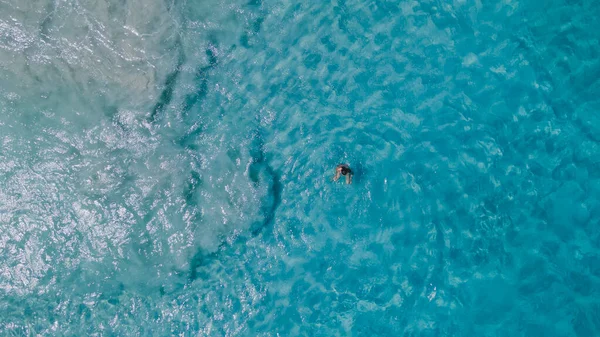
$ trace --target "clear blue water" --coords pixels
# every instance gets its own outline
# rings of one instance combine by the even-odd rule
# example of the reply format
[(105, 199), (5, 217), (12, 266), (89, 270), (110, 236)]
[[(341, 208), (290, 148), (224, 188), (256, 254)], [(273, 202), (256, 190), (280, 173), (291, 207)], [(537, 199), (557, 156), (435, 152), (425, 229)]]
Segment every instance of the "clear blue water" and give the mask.
[[(1, 0), (0, 13), (0, 336), (600, 336), (600, 46), (600, 2), (588, 0), (422, 1), (295, 1)], [(353, 185), (331, 182), (334, 166), (347, 161), (356, 172)]]

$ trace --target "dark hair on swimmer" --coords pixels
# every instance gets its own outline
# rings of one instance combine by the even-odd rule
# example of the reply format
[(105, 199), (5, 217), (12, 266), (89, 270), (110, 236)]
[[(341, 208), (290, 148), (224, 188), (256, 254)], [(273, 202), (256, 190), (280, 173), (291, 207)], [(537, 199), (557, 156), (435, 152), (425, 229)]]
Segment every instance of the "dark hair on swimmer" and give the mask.
[(346, 167), (342, 167), (341, 170), (342, 175), (345, 175), (349, 173), (350, 171), (350, 169)]

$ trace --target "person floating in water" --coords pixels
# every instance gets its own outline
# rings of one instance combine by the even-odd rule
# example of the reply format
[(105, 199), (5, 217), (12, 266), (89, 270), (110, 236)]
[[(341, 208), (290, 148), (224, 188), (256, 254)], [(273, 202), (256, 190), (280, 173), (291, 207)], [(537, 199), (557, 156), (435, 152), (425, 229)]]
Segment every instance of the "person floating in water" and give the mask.
[(340, 177), (342, 175), (346, 176), (346, 183), (350, 185), (352, 181), (352, 177), (353, 173), (349, 166), (345, 164), (340, 164), (336, 167), (335, 172), (335, 174), (333, 178), (333, 181), (337, 181)]

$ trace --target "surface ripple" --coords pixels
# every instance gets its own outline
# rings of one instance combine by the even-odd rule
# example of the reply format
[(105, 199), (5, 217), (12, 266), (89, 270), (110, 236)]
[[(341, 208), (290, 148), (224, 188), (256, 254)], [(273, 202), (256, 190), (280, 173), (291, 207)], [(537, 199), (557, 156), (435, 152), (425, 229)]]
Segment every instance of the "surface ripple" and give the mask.
[[(598, 99), (600, 64), (597, 31), (600, 6), (592, 1), (415, 2), (337, 0), (332, 3), (276, 1), (46, 1), (28, 2), (9, 0), (0, 4), (0, 335), (129, 336), (591, 336), (600, 334), (599, 132)], [(333, 167), (344, 161), (356, 172), (352, 186), (332, 182)]]

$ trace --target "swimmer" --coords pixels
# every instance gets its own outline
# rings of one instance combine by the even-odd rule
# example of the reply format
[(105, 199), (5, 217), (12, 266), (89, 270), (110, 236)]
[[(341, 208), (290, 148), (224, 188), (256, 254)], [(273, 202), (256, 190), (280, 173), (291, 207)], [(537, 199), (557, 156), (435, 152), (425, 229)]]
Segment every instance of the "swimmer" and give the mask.
[(351, 185), (353, 172), (351, 170), (348, 165), (344, 164), (341, 164), (337, 166), (335, 170), (335, 174), (333, 178), (333, 181), (337, 181), (340, 177), (340, 175), (342, 175), (346, 176), (346, 183)]

